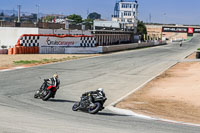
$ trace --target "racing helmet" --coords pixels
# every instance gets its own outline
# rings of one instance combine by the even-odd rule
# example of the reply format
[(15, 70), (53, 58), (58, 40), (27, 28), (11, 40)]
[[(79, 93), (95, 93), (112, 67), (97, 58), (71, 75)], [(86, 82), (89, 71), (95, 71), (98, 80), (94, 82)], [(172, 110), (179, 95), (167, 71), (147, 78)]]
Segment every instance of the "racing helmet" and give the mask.
[(104, 89), (102, 88), (100, 88), (96, 90), (99, 90), (97, 91), (104, 92)]
[(58, 78), (58, 74), (54, 74), (53, 76), (54, 78)]

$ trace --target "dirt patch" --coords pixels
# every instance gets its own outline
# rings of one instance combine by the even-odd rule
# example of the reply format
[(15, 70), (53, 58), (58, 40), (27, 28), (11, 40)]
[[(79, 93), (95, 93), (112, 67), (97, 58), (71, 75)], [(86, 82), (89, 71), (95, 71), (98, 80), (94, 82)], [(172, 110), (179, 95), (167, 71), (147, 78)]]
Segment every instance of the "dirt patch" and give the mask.
[(88, 57), (99, 56), (99, 54), (25, 54), (23, 55), (0, 55), (0, 69), (5, 69), (18, 66), (31, 66), (43, 64), (44, 64), (44, 63), (45, 62), (41, 63), (25, 64), (27, 65), (21, 64), (15, 64), (14, 62), (23, 60), (26, 61), (32, 61), (32, 60), (36, 61), (40, 61), (46, 59), (54, 59), (54, 62), (53, 60), (50, 62), (46, 62), (45, 64), (47, 63), (55, 62), (55, 60), (60, 61), (64, 61), (77, 59), (82, 58)]
[(193, 53), (187, 57), (185, 58), (188, 59), (196, 59), (196, 52)]
[(144, 87), (128, 97), (116, 105), (117, 107), (131, 110), (140, 114), (144, 114), (150, 116), (186, 122), (196, 123), (200, 124), (200, 77), (200, 62), (185, 62), (183, 63), (179, 63), (168, 70), (144, 86)]

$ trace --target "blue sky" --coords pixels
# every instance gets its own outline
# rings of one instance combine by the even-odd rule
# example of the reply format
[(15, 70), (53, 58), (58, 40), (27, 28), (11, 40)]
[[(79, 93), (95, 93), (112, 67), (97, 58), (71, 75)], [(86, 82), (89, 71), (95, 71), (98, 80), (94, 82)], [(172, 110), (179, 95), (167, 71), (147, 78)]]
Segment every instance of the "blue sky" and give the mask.
[[(14, 9), (16, 10), (18, 4), (22, 5), (22, 11), (25, 12), (37, 12), (36, 4), (40, 4), (40, 12), (45, 13), (63, 14), (68, 15), (75, 13), (81, 15), (84, 19), (87, 15), (87, 12), (96, 12), (101, 14), (103, 19), (111, 19), (111, 15), (113, 14), (113, 10), (115, 3), (116, 0), (1, 0), (0, 5), (0, 9), (6, 10), (9, 9), (11, 10)], [(149, 22), (151, 19), (151, 22), (169, 23), (184, 24), (200, 24), (200, 0), (138, 0), (139, 6), (139, 19), (144, 21), (145, 22)]]

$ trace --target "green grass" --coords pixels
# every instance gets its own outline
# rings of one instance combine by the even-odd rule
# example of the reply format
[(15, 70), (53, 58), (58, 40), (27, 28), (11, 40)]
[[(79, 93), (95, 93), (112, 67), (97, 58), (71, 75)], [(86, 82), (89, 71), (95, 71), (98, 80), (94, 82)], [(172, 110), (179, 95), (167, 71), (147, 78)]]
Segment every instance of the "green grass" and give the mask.
[(13, 61), (14, 65), (18, 65), (29, 64), (44, 64), (48, 63), (59, 62), (73, 59), (77, 59), (81, 57), (77, 57), (73, 56), (74, 57), (70, 57), (58, 59), (54, 59), (53, 58), (51, 59), (34, 60), (25, 60)]
[(194, 37), (187, 37), (186, 41), (190, 40)]
[(19, 61), (13, 61), (15, 65), (16, 64), (33, 64), (40, 63), (42, 61), (32, 60), (28, 61), (30, 60), (21, 60)]

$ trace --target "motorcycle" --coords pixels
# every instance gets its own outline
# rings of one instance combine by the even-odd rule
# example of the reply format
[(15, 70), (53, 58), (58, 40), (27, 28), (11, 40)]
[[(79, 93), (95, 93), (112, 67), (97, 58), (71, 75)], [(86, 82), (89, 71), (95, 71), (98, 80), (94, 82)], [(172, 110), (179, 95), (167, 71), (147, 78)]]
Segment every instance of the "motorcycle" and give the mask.
[(43, 100), (44, 101), (46, 101), (52, 97), (54, 97), (54, 96), (56, 92), (57, 91), (56, 86), (50, 84), (50, 82), (49, 84), (47, 80), (44, 80), (43, 84), (42, 85), (38, 91), (34, 94), (34, 98), (39, 98)]
[(73, 111), (77, 111), (80, 110), (85, 111), (91, 114), (95, 114), (104, 109), (103, 105), (107, 99), (106, 97), (101, 94), (95, 94), (91, 95), (93, 96), (93, 104), (91, 104), (88, 98), (88, 96), (82, 96), (80, 102), (76, 102), (73, 106), (72, 109)]

